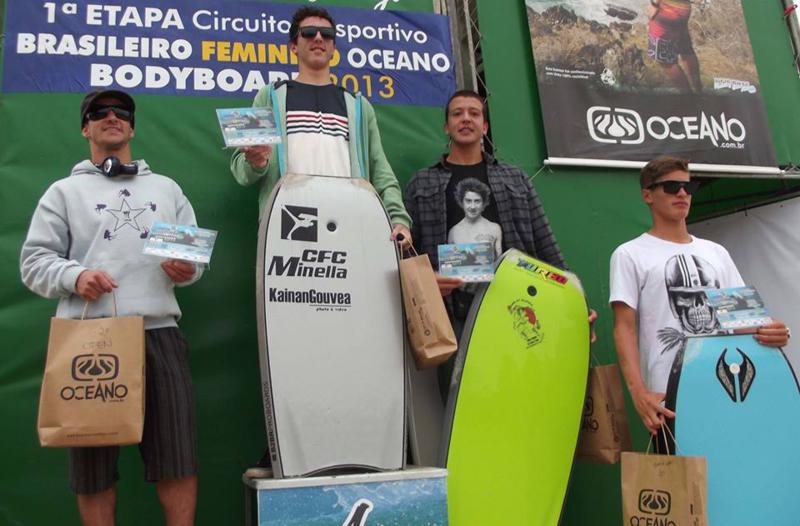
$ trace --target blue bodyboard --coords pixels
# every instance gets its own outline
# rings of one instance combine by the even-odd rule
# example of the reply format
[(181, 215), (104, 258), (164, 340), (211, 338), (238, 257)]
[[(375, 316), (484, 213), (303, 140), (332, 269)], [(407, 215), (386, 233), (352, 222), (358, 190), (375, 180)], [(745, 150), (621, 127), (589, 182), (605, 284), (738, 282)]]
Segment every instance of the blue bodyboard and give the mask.
[(800, 391), (792, 368), (781, 350), (762, 346), (749, 334), (729, 336), (713, 336), (689, 338), (673, 364), (667, 391), (666, 405), (677, 413), (672, 423), (678, 455), (705, 456), (708, 464), (708, 521), (709, 525), (740, 526), (768, 525), (773, 526), (796, 526), (800, 513), (800, 501), (797, 497), (798, 477), (800, 473), (800, 449), (797, 445), (800, 434)]

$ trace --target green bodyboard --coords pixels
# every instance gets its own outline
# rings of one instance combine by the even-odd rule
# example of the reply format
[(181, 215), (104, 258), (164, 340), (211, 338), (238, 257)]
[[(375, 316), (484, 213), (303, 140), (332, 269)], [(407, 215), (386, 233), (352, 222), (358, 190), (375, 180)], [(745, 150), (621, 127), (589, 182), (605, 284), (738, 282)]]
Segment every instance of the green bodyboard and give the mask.
[(585, 397), (589, 362), (590, 331), (587, 319), (587, 305), (577, 277), (511, 249), (503, 255), (497, 265), (495, 279), (477, 294), (466, 323), (456, 361), (446, 413), (442, 458), (448, 470), (448, 501), (450, 524), (458, 526), (476, 526), (521, 524), (540, 526), (558, 525), (572, 468)]

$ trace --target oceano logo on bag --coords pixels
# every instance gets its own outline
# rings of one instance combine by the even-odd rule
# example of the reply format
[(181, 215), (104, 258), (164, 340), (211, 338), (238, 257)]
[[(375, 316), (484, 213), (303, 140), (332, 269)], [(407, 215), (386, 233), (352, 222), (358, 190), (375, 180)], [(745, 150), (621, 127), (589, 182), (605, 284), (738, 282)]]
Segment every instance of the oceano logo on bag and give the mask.
[(593, 397), (590, 395), (586, 397), (584, 407), (582, 429), (590, 431), (595, 432), (599, 429), (599, 425), (598, 421), (594, 417), (594, 404)]
[(655, 489), (642, 489), (639, 495), (639, 511), (646, 515), (642, 516), (634, 516), (629, 519), (630, 526), (677, 526), (675, 522), (668, 517), (671, 510), (671, 495), (669, 492)]
[(119, 370), (119, 361), (116, 355), (108, 354), (83, 354), (76, 356), (73, 360), (71, 369), (73, 378), (77, 381), (112, 380), (118, 376)]
[(119, 358), (112, 354), (104, 353), (102, 354), (82, 354), (72, 358), (71, 373), (73, 380), (81, 383), (73, 385), (66, 385), (60, 391), (60, 397), (66, 401), (99, 400), (103, 402), (121, 402), (127, 397), (128, 389), (126, 385), (116, 383), (112, 381), (118, 377), (120, 370)]

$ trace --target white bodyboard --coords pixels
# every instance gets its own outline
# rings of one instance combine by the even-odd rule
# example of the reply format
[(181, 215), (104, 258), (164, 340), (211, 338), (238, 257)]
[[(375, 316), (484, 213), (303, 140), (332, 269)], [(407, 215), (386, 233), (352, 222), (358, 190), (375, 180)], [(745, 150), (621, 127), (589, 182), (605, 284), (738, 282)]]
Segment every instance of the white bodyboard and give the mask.
[(404, 331), (397, 251), (389, 237), (392, 225), (371, 185), (362, 179), (315, 176), (288, 175), (281, 178), (272, 193), (259, 229), (257, 284), (258, 325), (263, 396), (268, 443), (276, 478), (311, 475), (340, 468), (362, 468), (374, 470), (402, 469), (405, 457), (405, 384)]

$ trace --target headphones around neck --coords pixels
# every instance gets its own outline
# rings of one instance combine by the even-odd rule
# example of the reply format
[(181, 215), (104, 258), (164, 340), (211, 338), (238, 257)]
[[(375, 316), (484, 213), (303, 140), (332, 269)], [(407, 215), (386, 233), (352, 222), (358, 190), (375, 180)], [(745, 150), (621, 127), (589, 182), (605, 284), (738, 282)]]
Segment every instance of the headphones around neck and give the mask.
[(102, 171), (105, 176), (113, 178), (120, 175), (125, 176), (133, 176), (138, 174), (138, 165), (134, 162), (127, 164), (122, 164), (118, 158), (114, 156), (109, 156), (100, 164), (95, 166)]

